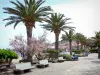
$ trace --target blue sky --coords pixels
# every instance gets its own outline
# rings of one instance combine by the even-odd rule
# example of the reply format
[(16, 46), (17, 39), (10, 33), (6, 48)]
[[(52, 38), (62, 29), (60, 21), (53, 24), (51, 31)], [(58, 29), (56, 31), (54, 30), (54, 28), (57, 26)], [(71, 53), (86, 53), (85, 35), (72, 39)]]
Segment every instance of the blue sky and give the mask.
[[(100, 5), (100, 1), (98, 0), (45, 0), (47, 1), (43, 4), (45, 5), (49, 5), (53, 8), (55, 12), (59, 12), (65, 14), (66, 17), (69, 17), (73, 19), (70, 21), (74, 22), (74, 24), (70, 24), (70, 26), (75, 26), (76, 28), (76, 32), (78, 32), (82, 33), (88, 37), (94, 36), (94, 31), (99, 31), (100, 29), (99, 24), (100, 26), (100, 20), (99, 22), (100, 16), (100, 11), (99, 7)], [(6, 7), (12, 7), (12, 4), (8, 1), (12, 1), (10, 0), (4, 0), (0, 2), (0, 48), (6, 48), (10, 47), (9, 44), (9, 39), (13, 38), (16, 35), (20, 35), (20, 34), (26, 37), (26, 31), (25, 27), (22, 23), (17, 26), (16, 29), (13, 29), (13, 25), (6, 27), (5, 28), (6, 21), (1, 21), (8, 16), (9, 16), (8, 14), (4, 14), (3, 11), (3, 9), (1, 8)], [(33, 29), (33, 34), (36, 38), (37, 37), (41, 34), (42, 34), (43, 30), (39, 25), (40, 24), (36, 23), (36, 29)], [(54, 34), (49, 32), (48, 31), (47, 39), (52, 42), (56, 41), (55, 40)], [(18, 1), (22, 1), (24, 0), (20, 0)], [(60, 36), (61, 38), (61, 35)]]
[[(13, 25), (6, 27), (5, 28), (6, 21), (1, 21), (8, 16), (10, 15), (3, 13), (4, 12), (3, 7), (12, 7), (13, 5), (9, 2), (12, 0), (2, 0), (0, 3), (0, 48), (5, 48), (10, 47), (9, 44), (9, 39), (14, 37), (14, 35), (18, 35), (22, 34), (22, 35), (26, 37), (26, 32), (24, 25), (23, 24), (22, 29), (24, 27), (23, 31), (17, 29), (17, 26), (15, 30), (14, 31), (13, 26)], [(46, 5), (50, 5), (51, 6), (52, 5), (64, 3), (65, 1), (55, 0), (54, 1), (50, 0), (45, 0), (47, 1), (43, 4)], [(67, 1), (65, 2), (69, 2), (72, 0), (69, 1), (65, 0)], [(19, 0), (22, 2), (23, 2), (23, 0)], [(37, 34), (37, 36), (38, 36), (38, 35)], [(25, 34), (25, 35), (24, 35), (24, 34)]]

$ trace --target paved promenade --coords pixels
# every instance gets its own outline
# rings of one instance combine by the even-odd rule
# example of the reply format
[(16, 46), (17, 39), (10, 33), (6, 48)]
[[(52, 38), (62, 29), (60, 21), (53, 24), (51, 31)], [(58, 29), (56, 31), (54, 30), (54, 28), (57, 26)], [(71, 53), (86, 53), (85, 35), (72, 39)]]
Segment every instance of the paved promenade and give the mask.
[(32, 72), (29, 72), (22, 75), (100, 75), (100, 60), (98, 59), (97, 58), (97, 54), (89, 54), (89, 56), (87, 57), (81, 57), (80, 56), (79, 61), (66, 61), (62, 63), (50, 63), (50, 66), (46, 68), (42, 69), (44, 68), (39, 69), (37, 68), (32, 70)]

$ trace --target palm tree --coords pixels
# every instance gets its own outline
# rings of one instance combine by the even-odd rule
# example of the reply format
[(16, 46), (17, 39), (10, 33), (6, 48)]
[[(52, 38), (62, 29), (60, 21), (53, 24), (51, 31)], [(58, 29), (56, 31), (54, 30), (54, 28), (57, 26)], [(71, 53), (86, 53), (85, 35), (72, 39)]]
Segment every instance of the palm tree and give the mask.
[(98, 57), (100, 60), (100, 31), (96, 32), (95, 33), (95, 38), (94, 36), (95, 44), (98, 48)]
[(17, 23), (23, 22), (26, 27), (27, 35), (27, 43), (30, 44), (29, 40), (32, 36), (32, 32), (33, 26), (35, 29), (35, 22), (42, 22), (43, 21), (43, 17), (47, 16), (47, 15), (51, 13), (47, 12), (53, 10), (49, 7), (51, 6), (47, 6), (41, 7), (41, 5), (46, 1), (42, 0), (24, 0), (24, 3), (22, 3), (18, 1), (17, 2), (9, 1), (13, 4), (14, 4), (15, 7), (13, 8), (8, 7), (4, 8), (2, 8), (6, 11), (3, 13), (7, 13), (13, 15), (8, 17), (10, 18), (3, 19), (5, 20), (9, 20), (9, 22), (7, 22), (5, 26), (7, 26), (13, 24), (14, 24), (14, 28), (19, 24)]
[(94, 46), (95, 48), (95, 42), (94, 44), (95, 41), (93, 37), (91, 37), (87, 39), (87, 45), (91, 50)]
[(70, 54), (71, 56), (72, 54), (72, 41), (74, 38), (74, 32), (73, 31), (75, 30), (69, 30), (69, 32), (66, 32), (65, 30), (65, 35), (62, 35), (62, 40), (65, 41), (69, 41)]
[(76, 33), (74, 36), (75, 41), (76, 39), (77, 46), (77, 50), (79, 50), (79, 47), (81, 46), (79, 46), (81, 38), (83, 35), (80, 33)]
[(69, 18), (65, 18), (64, 14), (57, 13), (53, 13), (53, 14), (50, 15), (52, 16), (48, 16), (46, 22), (48, 23), (46, 24), (41, 25), (43, 28), (49, 31), (54, 32), (55, 36), (55, 50), (56, 50), (60, 49), (58, 48), (59, 44), (59, 35), (61, 32), (62, 31), (66, 30), (67, 29), (71, 29), (74, 27), (67, 26), (65, 25), (70, 23), (71, 22), (67, 23), (66, 22), (71, 19)]
[(42, 0), (24, 0), (24, 3), (22, 3), (18, 1), (17, 2), (9, 1), (16, 7), (12, 8), (10, 7), (2, 8), (6, 11), (3, 13), (7, 13), (13, 16), (8, 16), (10, 17), (3, 20), (8, 20), (8, 21), (5, 26), (7, 26), (13, 24), (14, 24), (14, 28), (21, 22), (23, 22), (26, 28), (27, 34), (27, 45), (30, 46), (30, 42), (31, 44), (30, 39), (32, 38), (32, 34), (33, 26), (35, 29), (35, 22), (42, 22), (44, 20), (45, 16), (49, 15), (51, 10), (53, 10), (49, 7), (51, 6), (45, 6), (41, 7), (41, 5), (46, 1)]
[(81, 38), (79, 39), (81, 44), (81, 48), (82, 50), (84, 45), (84, 48), (87, 44), (87, 39), (83, 34), (79, 37)]

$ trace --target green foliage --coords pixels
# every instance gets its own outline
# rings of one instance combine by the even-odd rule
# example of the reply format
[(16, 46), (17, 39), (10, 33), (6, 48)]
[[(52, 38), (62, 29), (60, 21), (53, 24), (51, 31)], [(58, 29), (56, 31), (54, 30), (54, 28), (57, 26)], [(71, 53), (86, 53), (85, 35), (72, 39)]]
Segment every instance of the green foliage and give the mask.
[(65, 35), (64, 33), (61, 38), (62, 38), (63, 41), (72, 41), (74, 38), (74, 29), (70, 29), (72, 30), (68, 30), (70, 31), (68, 32), (65, 31)]
[(53, 58), (51, 59), (56, 58), (56, 54), (57, 54), (61, 51), (59, 50), (48, 50), (47, 53), (49, 53), (49, 58)]
[(49, 58), (49, 53), (43, 53), (45, 54), (45, 58)]
[[(5, 26), (7, 26), (13, 24), (14, 24), (14, 29), (20, 22), (24, 22), (26, 25), (26, 23), (30, 23), (34, 24), (35, 20), (36, 21), (40, 22), (44, 20), (44, 17), (51, 13), (52, 10), (50, 6), (42, 6), (42, 4), (46, 1), (42, 0), (24, 0), (24, 3), (21, 3), (21, 2), (17, 0), (16, 2), (13, 0), (14, 1), (10, 1), (12, 5), (13, 3), (14, 7), (13, 8), (9, 7), (2, 8), (6, 11), (3, 13), (7, 13), (11, 15), (7, 18), (3, 20), (9, 20)], [(34, 26), (35, 28), (35, 25), (31, 25)]]
[(8, 59), (6, 60), (11, 59), (17, 59), (18, 57), (18, 56), (14, 51), (7, 49), (0, 49), (0, 60), (3, 60)]
[(59, 32), (63, 31), (67, 29), (71, 29), (75, 27), (66, 26), (66, 24), (72, 23), (71, 22), (67, 22), (69, 23), (66, 22), (72, 18), (65, 18), (64, 14), (56, 13), (52, 13), (50, 17), (48, 15), (48, 18), (46, 20), (47, 24), (40, 25), (43, 27), (43, 28), (49, 31), (56, 33), (61, 33)]
[(97, 49), (90, 49), (90, 53), (97, 53)]
[(58, 55), (64, 58), (65, 59), (67, 60), (65, 61), (72, 61), (72, 56), (68, 54), (60, 54), (62, 55)]
[(61, 51), (59, 50), (49, 50), (46, 52), (51, 53), (57, 53)]
[(62, 30), (63, 31), (67, 29), (71, 29), (75, 27), (67, 26), (66, 25), (72, 22), (68, 22), (68, 23), (66, 22), (72, 18), (65, 18), (64, 14), (57, 13), (53, 13), (49, 16), (48, 16), (46, 20), (47, 24), (43, 24), (41, 25), (43, 29), (45, 29), (51, 32), (54, 32), (56, 38), (55, 41), (55, 49), (58, 49), (58, 46), (59, 36)]
[(84, 52), (86, 50), (73, 50), (72, 52), (76, 53), (74, 54), (79, 54)]
[(14, 51), (8, 50), (5, 52), (9, 55), (6, 56), (11, 59), (17, 59), (18, 57), (18, 56)]
[(96, 47), (100, 47), (100, 31), (96, 32), (95, 33), (95, 37), (92, 37), (92, 39), (93, 39), (96, 46)]

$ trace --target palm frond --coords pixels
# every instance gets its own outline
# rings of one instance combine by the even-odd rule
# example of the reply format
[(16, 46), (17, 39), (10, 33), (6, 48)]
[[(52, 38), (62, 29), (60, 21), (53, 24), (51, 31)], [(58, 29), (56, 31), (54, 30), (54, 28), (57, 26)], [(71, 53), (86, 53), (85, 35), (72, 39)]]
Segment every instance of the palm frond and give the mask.
[(22, 19), (20, 17), (14, 16), (9, 16), (11, 17), (5, 19), (3, 20), (8, 20), (10, 21), (6, 23), (5, 28), (7, 26), (15, 23), (14, 28), (15, 30), (16, 25), (20, 22), (22, 22)]
[[(46, 17), (48, 18), (44, 21), (48, 23), (48, 25), (52, 26), (52, 31), (54, 31), (54, 33), (60, 33), (60, 32), (65, 30), (68, 29), (74, 29), (76, 27), (66, 26), (67, 19), (68, 20), (72, 19), (70, 18), (65, 18), (64, 14), (57, 13), (53, 13), (49, 16)], [(46, 27), (45, 25), (43, 26), (47, 28), (49, 26)], [(69, 23), (71, 23), (70, 21)]]
[(18, 24), (18, 23), (22, 21), (16, 21), (15, 25), (14, 26), (14, 30), (15, 28)]
[(2, 8), (7, 11), (3, 12), (6, 13), (16, 15), (20, 15), (20, 12), (18, 10), (11, 8)]
[(16, 22), (12, 21), (10, 21), (6, 23), (5, 27), (10, 25)]
[[(37, 13), (49, 11), (53, 11), (52, 10), (50, 6), (47, 6), (39, 8), (36, 12)], [(51, 13), (52, 12), (50, 12), (50, 13)]]
[(39, 0), (35, 3), (37, 4), (37, 8), (41, 6), (45, 1), (46, 0)]
[[(14, 15), (14, 17), (12, 16), (11, 18), (11, 16), (8, 18), (7, 18), (3, 20), (8, 20), (11, 22), (8, 22), (6, 26), (11, 24), (14, 23), (15, 23), (14, 28), (16, 27), (19, 22), (37, 22), (35, 21), (40, 22), (44, 21), (44, 18), (48, 15), (50, 14), (51, 10), (52, 10), (50, 6), (40, 6), (46, 1), (44, 0), (24, 0), (24, 3), (19, 2), (21, 1), (16, 0), (16, 2), (12, 1), (9, 2), (11, 3), (15, 6), (13, 8), (9, 7), (2, 8), (6, 11), (3, 13), (7, 13), (13, 15)], [(15, 17), (16, 15), (16, 19)]]

